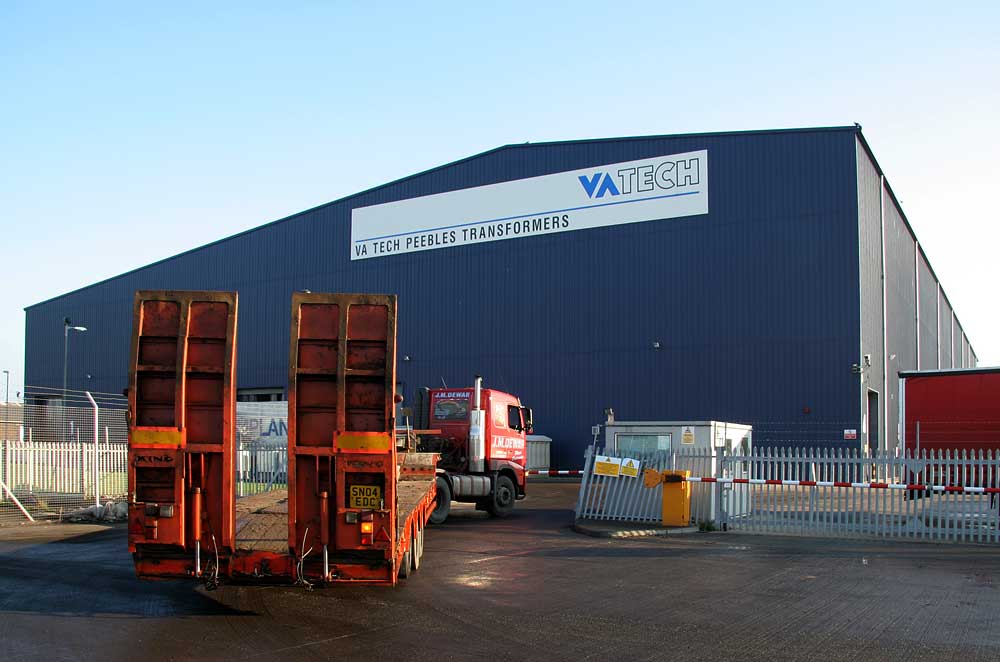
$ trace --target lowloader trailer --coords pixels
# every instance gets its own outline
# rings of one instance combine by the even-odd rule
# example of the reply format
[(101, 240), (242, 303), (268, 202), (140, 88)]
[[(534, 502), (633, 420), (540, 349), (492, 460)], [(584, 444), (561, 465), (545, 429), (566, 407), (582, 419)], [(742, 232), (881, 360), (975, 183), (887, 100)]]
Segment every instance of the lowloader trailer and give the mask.
[(136, 295), (129, 375), (129, 546), (139, 578), (196, 578), (212, 585), (221, 580), (270, 583), (354, 583), (393, 584), (418, 569), (423, 550), (424, 529), (435, 506), (437, 453), (397, 452), (394, 424), (396, 297), (391, 295), (295, 293), (292, 298), (289, 380), (288, 488), (236, 500), (234, 476), (237, 309), (236, 292), (139, 291)]

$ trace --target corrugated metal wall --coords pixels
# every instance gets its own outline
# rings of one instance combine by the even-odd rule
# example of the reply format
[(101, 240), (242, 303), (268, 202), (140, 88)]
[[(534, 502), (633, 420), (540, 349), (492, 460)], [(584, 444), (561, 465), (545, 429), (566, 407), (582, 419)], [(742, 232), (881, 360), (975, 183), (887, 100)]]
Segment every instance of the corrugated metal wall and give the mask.
[(915, 250), (916, 245), (894, 197), (885, 191), (883, 200), (886, 252), (886, 349), (889, 358), (887, 374), (888, 407), (886, 412), (890, 439), (898, 439), (898, 371), (916, 369), (917, 361)]
[(952, 340), (952, 354), (954, 362), (954, 367), (958, 368), (965, 367), (965, 358), (963, 355), (962, 340), (963, 332), (956, 318), (953, 317)]
[[(867, 146), (859, 134), (858, 151), (859, 226), (862, 323), (862, 355), (869, 352), (873, 358), (870, 375), (862, 375), (863, 393), (869, 389), (880, 391), (880, 404), (884, 402), (885, 433), (891, 447), (898, 440), (898, 372), (902, 370), (969, 367), (968, 350), (963, 344), (964, 335), (952, 308), (904, 216), (893, 193), (883, 178)], [(877, 223), (879, 186), (881, 187), (882, 239), (885, 245), (885, 359), (875, 360), (881, 353), (881, 341), (880, 256), (877, 250), (879, 238)], [(881, 368), (886, 367), (885, 398), (881, 397)]]
[(939, 300), (938, 308), (940, 312), (939, 319), (939, 326), (940, 368), (947, 369), (958, 367), (953, 361), (953, 346), (952, 331), (954, 322), (952, 309), (942, 291)]
[(917, 268), (918, 288), (919, 348), (918, 369), (938, 369), (938, 283), (922, 250), (918, 248)]
[(859, 405), (862, 412), (868, 411), (867, 393), (872, 390), (877, 394), (878, 404), (877, 414), (869, 420), (867, 430), (862, 426), (862, 443), (875, 449), (883, 447), (886, 434), (886, 402), (884, 377), (885, 371), (884, 353), (883, 306), (883, 272), (882, 183), (881, 176), (859, 139), (856, 146), (858, 186), (858, 208), (861, 327), (860, 347), (855, 361), (860, 363), (866, 354), (871, 356), (871, 365), (860, 374)]
[[(855, 129), (845, 129), (644, 138), (515, 146), (496, 150), (354, 196), (153, 265), (28, 309), (26, 328), (27, 383), (57, 385), (61, 382), (62, 318), (67, 315), (91, 330), (70, 340), (70, 387), (117, 392), (124, 384), (133, 291), (140, 288), (234, 289), (240, 291), (239, 382), (241, 387), (285, 386), (287, 379), (289, 297), (294, 290), (387, 292), (400, 295), (399, 377), (410, 402), (421, 385), (467, 385), (476, 372), (484, 375), (488, 384), (517, 393), (536, 410), (537, 432), (553, 437), (553, 466), (579, 467), (592, 424), (602, 421), (604, 407), (614, 407), (619, 419), (715, 419), (755, 424), (756, 444), (829, 442), (860, 422), (858, 380), (849, 367), (859, 359), (858, 192)], [(710, 188), (709, 215), (444, 249), (355, 262), (348, 261), (350, 211), (353, 207), (597, 165), (700, 149), (709, 149)], [(903, 284), (896, 284), (895, 296), (905, 296)]]

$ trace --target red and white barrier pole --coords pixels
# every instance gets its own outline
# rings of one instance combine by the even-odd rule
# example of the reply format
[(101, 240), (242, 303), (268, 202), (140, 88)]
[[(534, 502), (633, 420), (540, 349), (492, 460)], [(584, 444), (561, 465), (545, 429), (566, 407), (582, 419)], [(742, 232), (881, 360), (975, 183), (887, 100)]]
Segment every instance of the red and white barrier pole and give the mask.
[[(686, 477), (686, 482), (699, 483), (797, 486), (818, 487), (847, 488), (882, 489), (917, 491), (929, 491), (949, 493), (993, 494), (1000, 494), (1000, 487), (987, 487), (944, 485), (907, 484), (901, 483), (824, 481), (732, 478), (698, 477)], [(583, 474), (583, 470), (527, 470), (525, 474), (541, 476), (579, 476)]]
[(687, 477), (686, 482), (763, 485), (799, 486), (822, 487), (883, 489), (944, 492), (959, 493), (1000, 494), (1000, 487), (985, 487), (942, 485), (907, 484), (899, 483), (822, 481), (794, 480), (729, 478), (699, 477)]

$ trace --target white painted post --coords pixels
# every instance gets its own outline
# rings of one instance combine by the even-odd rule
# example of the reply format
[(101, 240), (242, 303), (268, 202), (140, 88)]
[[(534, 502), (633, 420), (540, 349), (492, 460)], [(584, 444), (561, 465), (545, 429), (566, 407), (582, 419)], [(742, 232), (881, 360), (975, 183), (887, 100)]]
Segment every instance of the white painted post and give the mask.
[(34, 519), (9, 488), (5, 481), (0, 481), (0, 488), (12, 499), (15, 504), (26, 517), (29, 521), (34, 522)]
[(595, 451), (594, 446), (588, 446), (585, 451), (584, 472), (581, 482), (581, 485), (575, 510), (575, 519), (580, 519), (584, 508), (584, 498), (590, 483), (591, 475), (590, 477), (591, 461)]
[(237, 496), (242, 498), (244, 495), (244, 482), (243, 467), (244, 463), (243, 458), (243, 451), (242, 444), (237, 443), (236, 460), (236, 474)]
[(27, 472), (28, 478), (27, 482), (28, 486), (28, 492), (33, 494), (34, 474), (34, 457), (33, 450), (34, 448), (32, 431), (29, 427), (29, 443), (26, 455), (27, 455)]
[(85, 391), (85, 395), (90, 402), (93, 408), (94, 451), (92, 473), (93, 471), (93, 481), (95, 505), (100, 507), (99, 470), (99, 407), (89, 391)]

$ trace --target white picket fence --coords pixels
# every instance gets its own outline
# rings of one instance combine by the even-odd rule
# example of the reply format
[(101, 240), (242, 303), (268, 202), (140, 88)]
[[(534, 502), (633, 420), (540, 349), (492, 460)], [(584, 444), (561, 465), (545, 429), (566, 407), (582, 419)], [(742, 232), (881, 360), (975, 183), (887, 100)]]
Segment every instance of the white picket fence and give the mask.
[(288, 445), (276, 444), (265, 444), (253, 442), (239, 442), (236, 455), (236, 491), (237, 497), (249, 496), (281, 488), (287, 488), (288, 474)]
[(0, 480), (7, 489), (0, 489), (0, 522), (25, 519), (25, 515), (17, 505), (17, 501), (36, 518), (58, 517), (67, 512), (124, 497), (127, 492), (127, 444), (108, 440), (92, 443), (73, 441), (60, 442), (24, 440), (0, 440)]
[[(0, 521), (22, 521), (27, 517), (16, 504), (15, 499), (36, 519), (55, 518), (71, 511), (111, 500), (127, 498), (128, 443), (103, 441), (97, 444), (72, 441), (67, 442), (0, 440), (0, 480), (11, 492), (0, 487)], [(286, 487), (288, 474), (287, 446), (280, 444), (263, 444), (252, 442), (240, 442), (236, 454), (236, 493), (241, 497)]]

